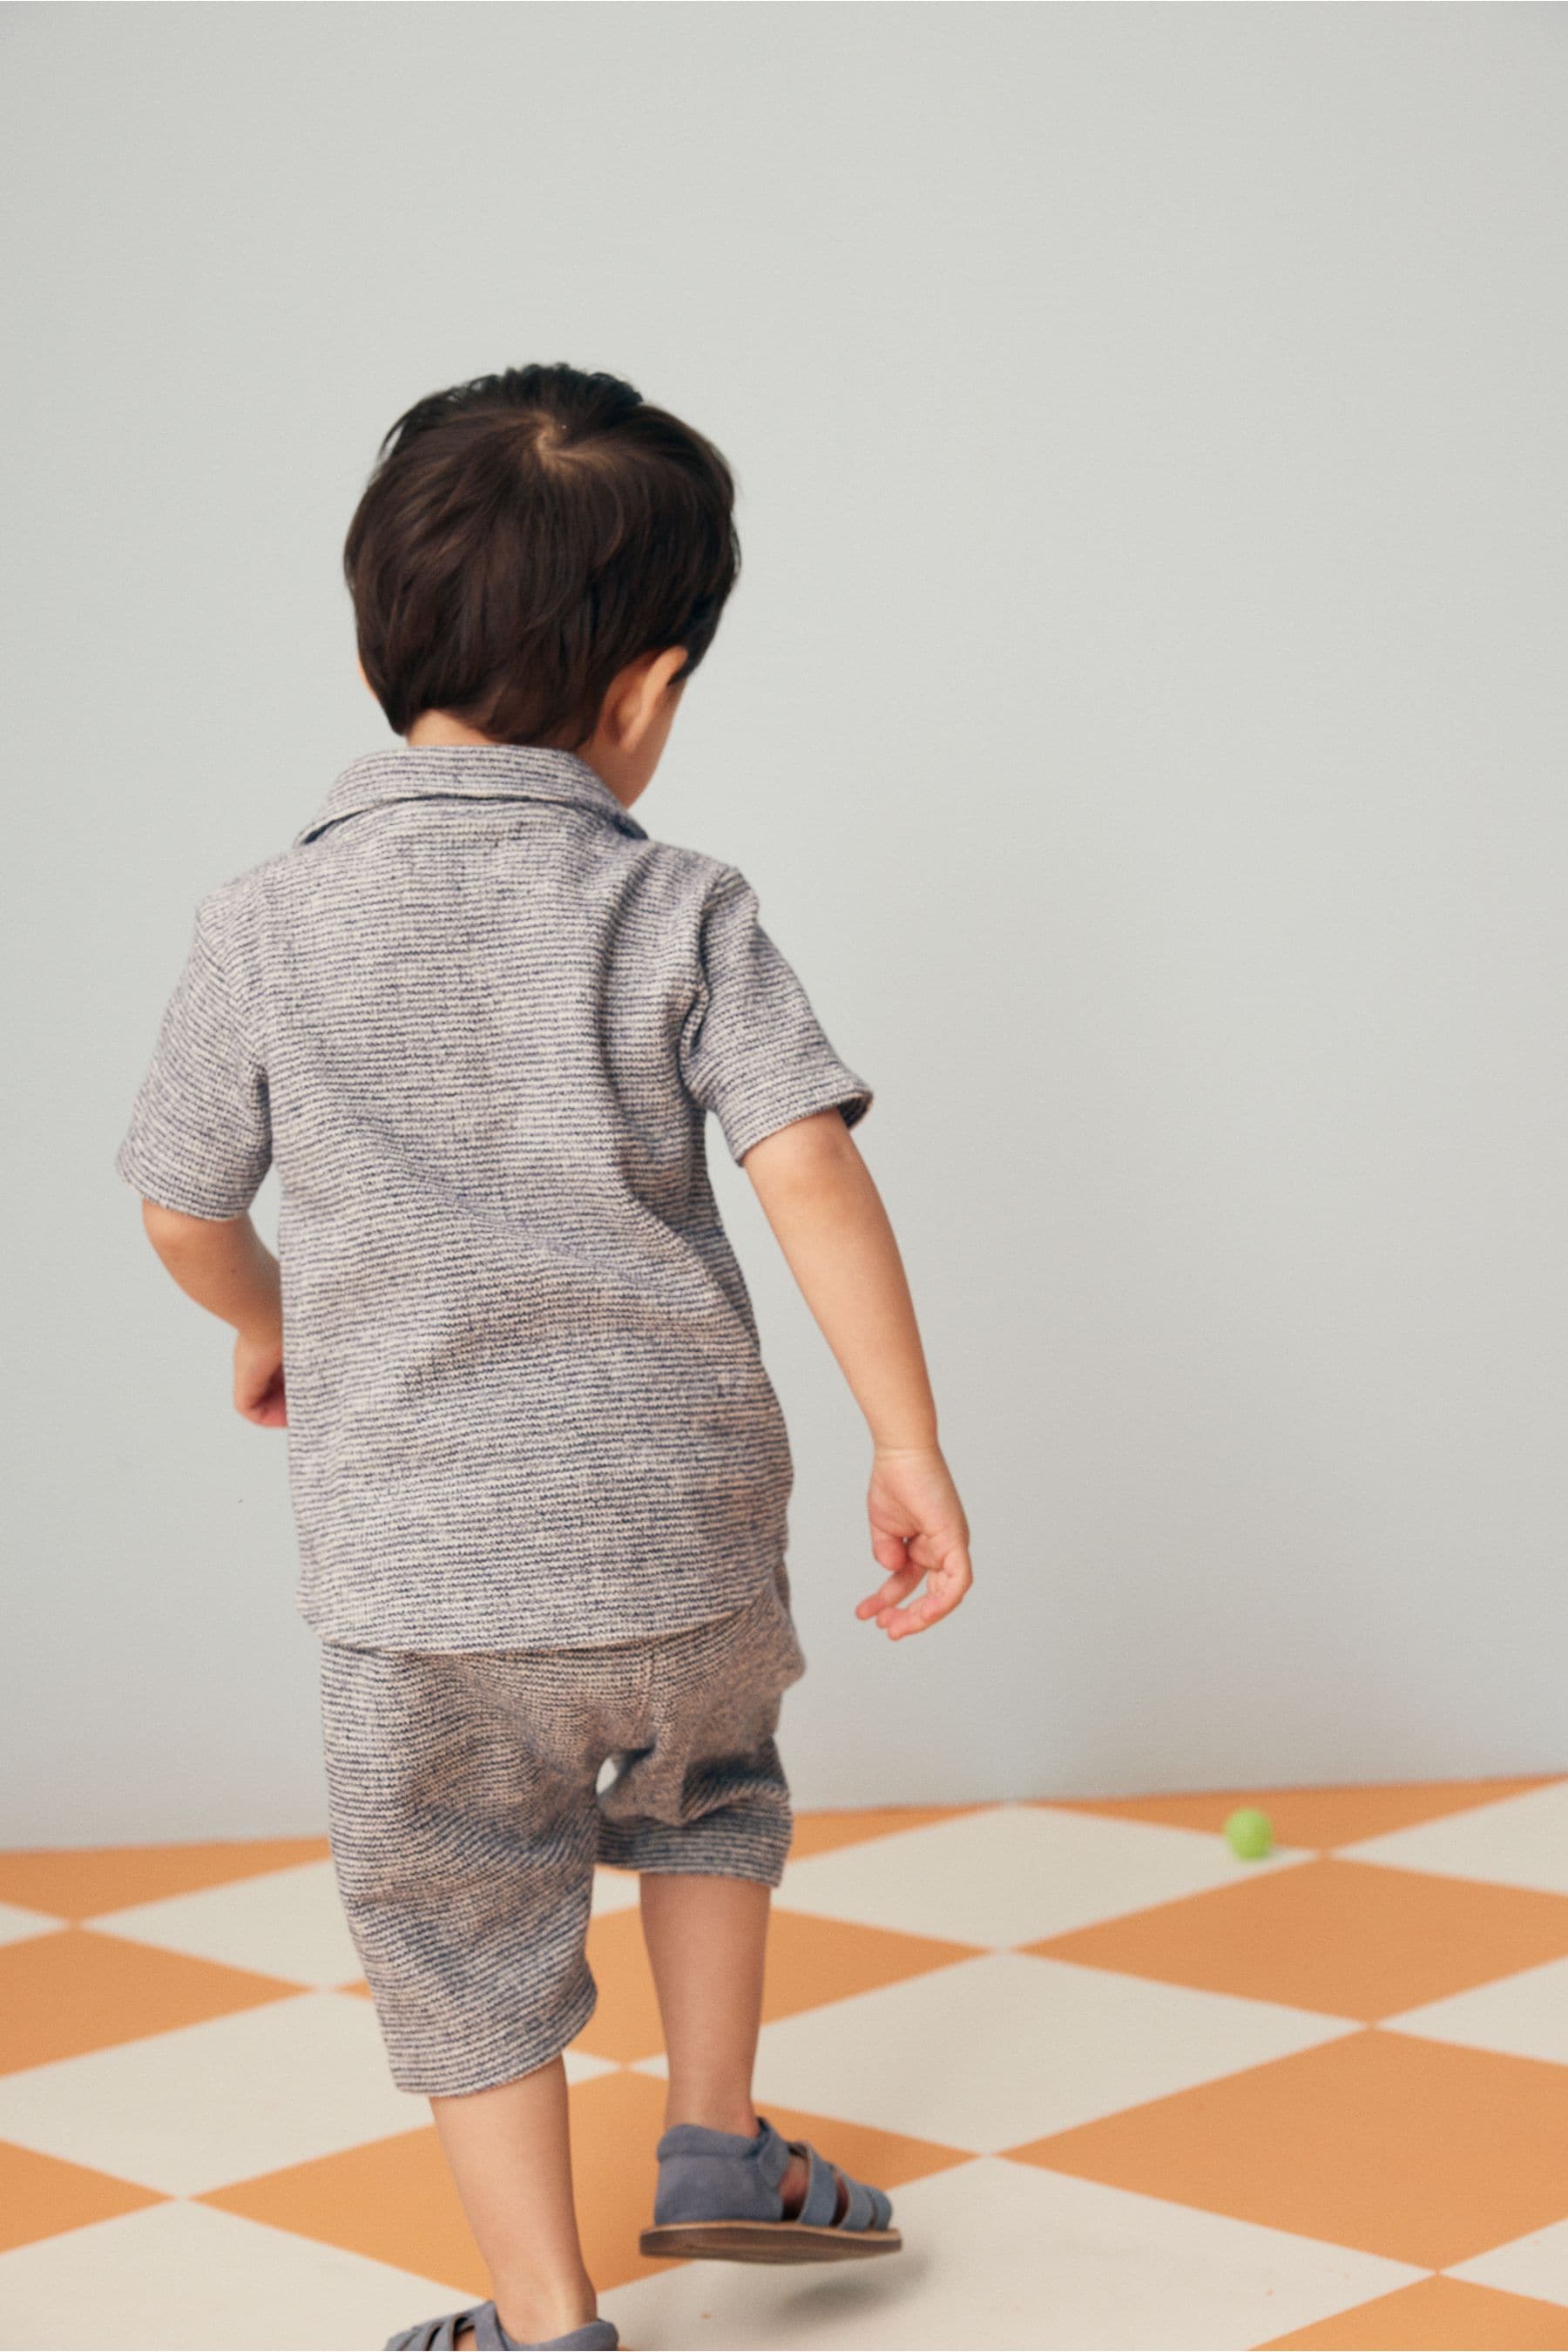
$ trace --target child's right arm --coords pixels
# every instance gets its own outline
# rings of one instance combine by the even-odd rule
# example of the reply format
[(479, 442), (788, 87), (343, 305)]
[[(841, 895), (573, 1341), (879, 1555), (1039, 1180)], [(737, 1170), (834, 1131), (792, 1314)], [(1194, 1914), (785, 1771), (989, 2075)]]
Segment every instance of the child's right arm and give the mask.
[[(750, 1149), (742, 1160), (791, 1269), (868, 1422), (875, 1447), (868, 1500), (873, 1552), (888, 1579), (857, 1608), (859, 1618), (873, 1619), (894, 1639), (922, 1629), (956, 1608), (972, 1583), (966, 1517), (938, 1444), (936, 1414), (918, 1327), (897, 1243), (876, 1186), (841, 1114), (835, 1108), (791, 1122)], [(910, 1600), (923, 1579), (925, 1593)]]

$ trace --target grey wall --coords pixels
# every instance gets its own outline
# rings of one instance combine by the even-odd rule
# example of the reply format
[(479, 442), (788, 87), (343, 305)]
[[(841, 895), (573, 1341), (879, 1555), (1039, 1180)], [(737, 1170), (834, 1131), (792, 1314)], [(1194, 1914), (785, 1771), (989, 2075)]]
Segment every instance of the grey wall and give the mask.
[(8, 686), (11, 1181), (6, 1843), (304, 1831), (321, 1822), (311, 1639), (297, 1619), (282, 1442), (231, 1413), (227, 1337), (166, 1282), (110, 1164), (201, 893), (286, 844), (345, 761), (391, 737), (357, 682), (338, 550), (379, 435), (415, 396), (529, 357), (615, 369), (712, 434), (739, 470), (746, 573), (641, 815), (745, 867), (837, 1044), (879, 1089), (862, 1139), (907, 1245), (982, 1581), (950, 1628), (893, 1649), (851, 1618), (869, 1581), (859, 1423), (740, 1177), (719, 1168), (796, 1444), (793, 1575), (811, 1670), (785, 1716), (797, 1793), (808, 1804), (1563, 1769), (1568, 1368), (1564, 1048), (1564, 14), (1552, 7), (247, 5), (8, 7)]

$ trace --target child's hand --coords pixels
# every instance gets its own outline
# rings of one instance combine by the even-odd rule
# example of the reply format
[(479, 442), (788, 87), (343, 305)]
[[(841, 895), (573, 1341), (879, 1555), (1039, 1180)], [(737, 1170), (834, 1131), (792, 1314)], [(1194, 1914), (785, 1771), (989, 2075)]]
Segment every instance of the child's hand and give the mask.
[(287, 1424), (283, 1371), (282, 1331), (280, 1326), (269, 1326), (258, 1333), (240, 1332), (234, 1350), (234, 1400), (237, 1410), (247, 1419), (261, 1426), (281, 1427)]
[[(922, 1630), (955, 1609), (972, 1585), (968, 1524), (955, 1487), (941, 1452), (935, 1447), (876, 1449), (868, 1496), (873, 1556), (889, 1574), (881, 1588), (858, 1604), (856, 1613), (862, 1621), (873, 1618), (892, 1640)], [(927, 1591), (916, 1601), (909, 1599), (924, 1579)]]

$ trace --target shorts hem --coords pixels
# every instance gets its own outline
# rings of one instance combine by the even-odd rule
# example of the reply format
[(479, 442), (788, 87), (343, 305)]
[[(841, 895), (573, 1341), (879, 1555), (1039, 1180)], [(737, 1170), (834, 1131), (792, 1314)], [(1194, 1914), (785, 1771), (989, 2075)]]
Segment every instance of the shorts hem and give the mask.
[(770, 1810), (742, 1816), (721, 1811), (684, 1824), (602, 1822), (596, 1859), (603, 1864), (644, 1874), (713, 1875), (753, 1880), (776, 1887), (782, 1879), (793, 1836), (793, 1812)]
[(456, 2052), (444, 2064), (405, 2064), (388, 2051), (388, 2067), (395, 2088), (410, 2095), (427, 2097), (459, 2096), (499, 2087), (537, 2071), (563, 2054), (594, 2015), (598, 2002), (598, 1988), (590, 1980), (584, 1998), (573, 2005), (561, 2024), (543, 2036), (517, 2042), (504, 2054), (468, 2059)]
[(637, 1875), (697, 1875), (721, 1877), (763, 1884), (776, 1890), (784, 1875), (784, 1862), (763, 1867), (748, 1867), (729, 1862), (696, 1858), (680, 1861), (651, 1861), (637, 1865), (617, 1865), (636, 1868)]

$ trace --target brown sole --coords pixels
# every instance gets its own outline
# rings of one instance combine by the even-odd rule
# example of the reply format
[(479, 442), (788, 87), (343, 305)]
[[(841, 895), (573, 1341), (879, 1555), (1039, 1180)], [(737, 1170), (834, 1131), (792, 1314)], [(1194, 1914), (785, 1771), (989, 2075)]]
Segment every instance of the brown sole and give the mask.
[(639, 2251), (645, 2255), (667, 2259), (702, 2259), (754, 2263), (794, 2263), (859, 2259), (896, 2252), (901, 2249), (901, 2235), (896, 2228), (851, 2231), (841, 2228), (804, 2225), (797, 2222), (716, 2221), (646, 2229), (639, 2237)]

